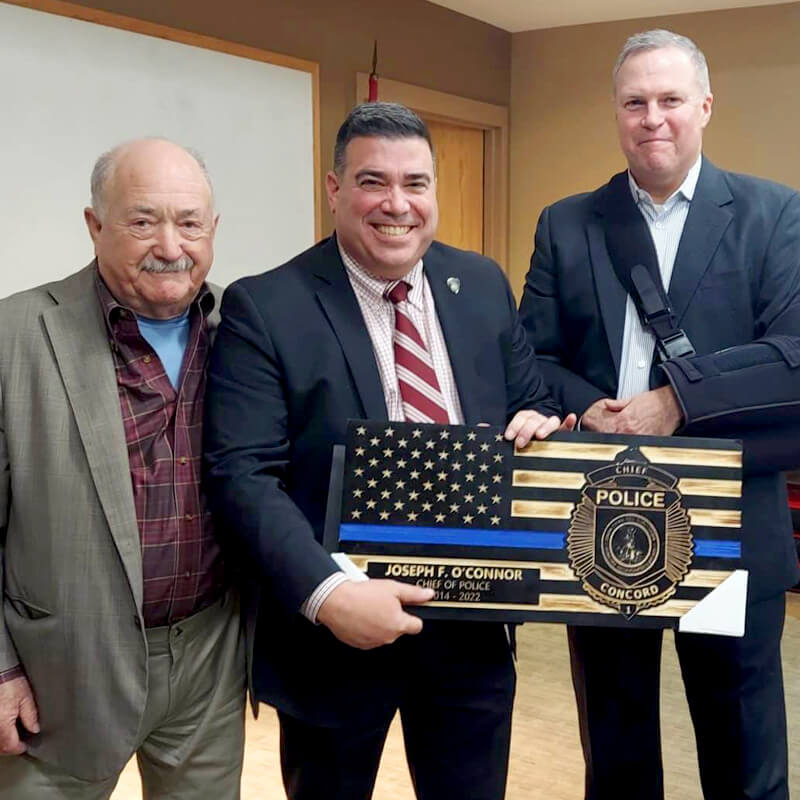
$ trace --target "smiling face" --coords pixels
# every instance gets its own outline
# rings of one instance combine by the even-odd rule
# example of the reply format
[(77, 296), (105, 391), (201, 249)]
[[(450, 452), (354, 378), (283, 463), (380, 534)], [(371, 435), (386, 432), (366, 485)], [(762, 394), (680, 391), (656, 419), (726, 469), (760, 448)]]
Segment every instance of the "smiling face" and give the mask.
[(213, 260), (213, 242), (217, 221), (213, 214), (211, 191), (204, 174), (196, 160), (181, 147), (163, 140), (144, 140), (127, 145), (117, 154), (104, 190), (101, 209), (87, 208), (84, 213), (89, 232), (94, 244), (99, 271), (110, 291), (119, 302), (146, 318), (169, 318), (181, 314), (195, 298), (207, 275)]
[(388, 138), (377, 136), (364, 136), (352, 139), (345, 149), (345, 164), (340, 173), (330, 172), (326, 181), (329, 206), (334, 217), (337, 236), (343, 249), (364, 268), (374, 275), (389, 279), (403, 278), (424, 254), (434, 237), (438, 222), (438, 211), (432, 153), (427, 142), (420, 137)]
[(694, 65), (686, 52), (675, 46), (636, 52), (624, 61), (617, 74), (615, 85), (615, 112), (620, 143), (632, 174), (639, 186), (650, 193), (655, 202), (663, 202), (678, 188), (701, 153), (703, 131), (710, 119), (713, 96), (701, 88)]

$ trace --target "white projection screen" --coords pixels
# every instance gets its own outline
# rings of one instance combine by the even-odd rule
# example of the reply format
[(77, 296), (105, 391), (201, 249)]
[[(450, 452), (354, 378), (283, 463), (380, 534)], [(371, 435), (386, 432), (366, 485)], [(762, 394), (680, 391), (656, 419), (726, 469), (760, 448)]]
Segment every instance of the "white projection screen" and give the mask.
[(196, 149), (204, 157), (213, 181), (220, 220), (210, 280), (220, 285), (278, 265), (313, 244), (317, 235), (318, 117), (317, 65), (188, 34), (182, 42), (159, 37), (184, 38), (178, 31), (135, 21), (137, 28), (153, 35), (108, 26), (123, 24), (125, 19), (93, 12), (105, 25), (0, 1), (0, 73), (3, 85), (0, 111), (0, 297), (67, 275), (87, 264), (94, 254), (83, 220), (83, 208), (89, 204), (89, 176), (96, 157), (117, 143), (143, 136), (164, 136)]

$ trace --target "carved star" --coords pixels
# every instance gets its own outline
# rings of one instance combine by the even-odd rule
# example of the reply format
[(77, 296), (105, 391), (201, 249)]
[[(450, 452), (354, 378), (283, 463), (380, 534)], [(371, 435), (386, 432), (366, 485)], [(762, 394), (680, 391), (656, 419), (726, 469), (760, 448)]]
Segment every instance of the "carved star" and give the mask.
[(415, 522), (417, 520), (418, 514), (415, 512), (409, 512), (407, 516), (409, 521)]
[(405, 468), (407, 463), (405, 459), (399, 459), (396, 463), (397, 467), (401, 469)]
[(445, 501), (447, 496), (446, 493), (441, 492), (436, 495), (436, 497), (438, 502), (443, 502)]
[(487, 506), (486, 506), (482, 504), (477, 507), (477, 513), (481, 514), (485, 514), (487, 510)]
[(426, 491), (431, 491), (433, 487), (433, 483), (431, 481), (427, 481), (423, 483), (423, 489)]
[(360, 519), (362, 514), (361, 510), (356, 509), (352, 511), (351, 515), (353, 519)]
[(447, 429), (443, 429), (440, 433), (440, 438), (444, 440), (449, 439), (450, 433)]
[(363, 490), (359, 489), (355, 489), (354, 491), (353, 489), (353, 496), (360, 499), (363, 493)]
[(503, 441), (503, 437), (504, 438), (502, 434), (496, 434), (495, 436), (495, 440), (496, 442), (500, 442)]
[(425, 461), (423, 467), (427, 470), (432, 470), (434, 467), (434, 462), (430, 460), (426, 461)]
[(474, 516), (470, 514), (466, 514), (463, 516), (463, 520), (465, 524), (471, 524), (474, 518)]
[(366, 434), (366, 429), (364, 426), (361, 426), (357, 427), (356, 431), (358, 435), (362, 436)]
[(480, 464), (479, 467), (479, 471), (482, 472), (487, 472), (489, 468), (487, 464)]
[(364, 470), (363, 468), (359, 467), (354, 470), (354, 474), (359, 477), (363, 476)]
[(453, 445), (454, 450), (459, 451), (463, 448), (463, 443), (459, 441), (455, 441), (454, 440)]
[(491, 499), (493, 504), (499, 504), (501, 501), (501, 496), (494, 494)]
[(436, 522), (441, 524), (442, 523), (443, 523), (445, 519), (445, 515), (441, 513), (437, 513), (435, 517)]
[(451, 486), (451, 490), (452, 492), (456, 492), (460, 491), (461, 487), (461, 483), (453, 483)]
[(467, 437), (469, 441), (473, 441), (475, 440), (477, 435), (474, 431), (470, 431), (467, 435)]
[(494, 461), (498, 463), (503, 462), (503, 455), (498, 453), (493, 456)]
[(374, 467), (378, 466), (379, 462), (379, 460), (375, 458), (371, 458), (368, 463), (369, 463), (370, 467)]
[(425, 445), (426, 449), (434, 449), (435, 445), (435, 443), (433, 440), (429, 440), (425, 442)]
[(466, 457), (467, 461), (472, 462), (476, 457), (474, 453), (470, 452), (466, 454)]
[(421, 451), (417, 449), (413, 449), (410, 454), (412, 458), (419, 458), (421, 455)]
[(359, 448), (356, 448), (355, 452), (357, 456), (363, 456), (365, 453), (365, 448), (361, 447), (357, 447)]
[(376, 488), (377, 484), (377, 480), (375, 479), (368, 479), (367, 484), (368, 488)]
[(387, 511), (380, 511), (379, 516), (380, 520), (385, 521), (389, 519), (390, 515), (391, 514)]
[(490, 518), (492, 526), (493, 525), (499, 525), (500, 523), (500, 517), (498, 516), (493, 516)]
[(432, 504), (431, 503), (426, 501), (427, 502), (422, 503), (422, 509), (427, 512), (431, 510), (432, 506)]
[(455, 513), (459, 511), (460, 505), (456, 503), (452, 503), (454, 504), (450, 504), (449, 509), (450, 507), (451, 512)]
[(399, 500), (394, 503), (394, 506), (395, 510), (402, 510), (404, 507), (405, 503)]
[(492, 476), (492, 479), (494, 483), (501, 483), (502, 479), (502, 477), (500, 474), (496, 474)]
[(407, 439), (403, 438), (402, 438), (398, 440), (397, 445), (400, 448), (406, 448), (407, 446)]
[(366, 507), (370, 510), (374, 509), (376, 505), (376, 501), (371, 499), (366, 502)]
[(464, 501), (468, 503), (472, 503), (474, 499), (474, 495), (469, 493), (468, 493), (464, 495)]
[(370, 441), (370, 445), (373, 446), (379, 446), (381, 440), (377, 437), (373, 437)]
[(419, 478), (420, 473), (416, 470), (412, 470), (409, 474), (411, 479), (415, 480)]
[(462, 466), (460, 462), (453, 462), (451, 465), (451, 469), (455, 471), (460, 471), (461, 467)]
[(437, 476), (439, 480), (443, 480), (441, 481), (447, 480), (447, 476), (448, 477), (446, 472), (442, 471), (443, 472), (439, 472)]
[(383, 478), (387, 478), (391, 477), (392, 473), (392, 470), (388, 469), (384, 469), (382, 472)]
[(418, 438), (422, 435), (422, 431), (419, 429), (414, 429), (412, 432), (412, 437), (416, 439), (417, 438)]
[(449, 455), (449, 453), (445, 450), (439, 452), (439, 455), (438, 453), (440, 459), (447, 459)]
[(381, 499), (386, 500), (390, 498), (391, 494), (391, 492), (387, 490), (383, 490), (381, 493)]
[(390, 427), (389, 427), (385, 429), (384, 433), (386, 437), (393, 437), (394, 433), (394, 429)]
[(386, 448), (383, 450), (383, 454), (385, 458), (391, 458), (393, 454), (393, 450), (390, 448)]
[(401, 480), (397, 480), (395, 485), (397, 489), (403, 489), (405, 486), (405, 481)]
[(478, 491), (481, 493), (485, 493), (486, 492), (488, 488), (486, 484), (480, 484), (478, 487)]
[(484, 442), (480, 446), (480, 448), (482, 452), (486, 452), (490, 449), (490, 445), (489, 444)]
[(410, 501), (414, 501), (418, 499), (419, 495), (420, 494), (416, 491), (411, 491), (408, 496)]

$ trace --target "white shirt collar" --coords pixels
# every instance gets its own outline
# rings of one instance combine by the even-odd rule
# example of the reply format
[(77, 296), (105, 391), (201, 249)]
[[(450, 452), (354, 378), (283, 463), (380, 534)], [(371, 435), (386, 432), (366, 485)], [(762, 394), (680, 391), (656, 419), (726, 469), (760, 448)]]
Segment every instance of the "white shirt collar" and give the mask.
[[(683, 196), (687, 201), (691, 202), (697, 185), (702, 164), (702, 155), (700, 155), (688, 172), (684, 180), (675, 192), (660, 205), (665, 206), (671, 204), (676, 196)], [(630, 190), (636, 203), (647, 203), (654, 207), (656, 206), (650, 194), (645, 190), (639, 187), (629, 169), (628, 172), (628, 179)]]

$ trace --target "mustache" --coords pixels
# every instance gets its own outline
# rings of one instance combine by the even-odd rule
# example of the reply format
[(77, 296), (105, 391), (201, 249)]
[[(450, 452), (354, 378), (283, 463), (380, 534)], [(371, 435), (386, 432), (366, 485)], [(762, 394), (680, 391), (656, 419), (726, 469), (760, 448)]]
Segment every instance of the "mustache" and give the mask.
[(168, 261), (158, 258), (149, 252), (140, 263), (140, 267), (143, 271), (153, 273), (174, 273), (188, 271), (192, 269), (194, 265), (193, 259), (188, 255), (184, 253), (177, 259), (173, 261)]

